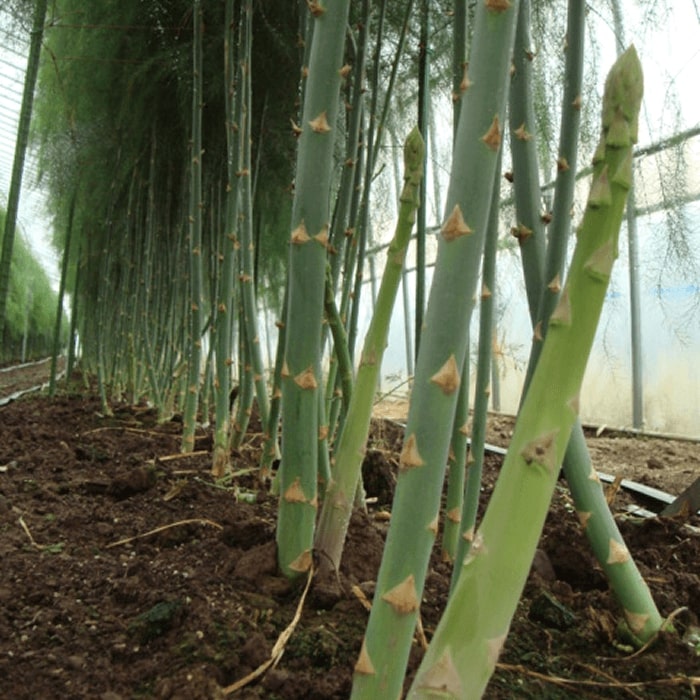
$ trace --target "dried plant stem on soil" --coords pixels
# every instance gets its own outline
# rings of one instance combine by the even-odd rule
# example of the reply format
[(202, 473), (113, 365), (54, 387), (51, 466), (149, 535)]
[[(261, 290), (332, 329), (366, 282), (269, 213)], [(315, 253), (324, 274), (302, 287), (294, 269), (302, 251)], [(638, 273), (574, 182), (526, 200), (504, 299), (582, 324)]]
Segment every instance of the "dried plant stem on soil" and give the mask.
[(45, 550), (49, 545), (41, 545), (37, 543), (22, 516), (19, 516), (19, 523), (24, 531), (27, 535), (32, 545), (39, 550)]
[[(104, 426), (83, 433), (83, 436), (92, 435), (105, 431), (118, 431), (138, 433), (156, 436), (160, 436), (163, 434), (156, 431), (120, 426)], [(184, 455), (187, 456), (191, 456), (191, 452), (190, 455)]]
[[(548, 675), (534, 671), (520, 664), (516, 665), (497, 663), (497, 669), (529, 676), (545, 682), (566, 687), (576, 686), (615, 689), (639, 689), (659, 687), (684, 687), (693, 689), (700, 686), (700, 676), (679, 676), (668, 678), (661, 678), (656, 680), (631, 682), (627, 681), (616, 681), (608, 682), (580, 679), (580, 680)], [(594, 669), (586, 665), (585, 668), (590, 672), (600, 673), (599, 669)]]
[(186, 459), (199, 456), (207, 455), (210, 453), (206, 450), (201, 450), (188, 453), (180, 453), (162, 456), (157, 457), (157, 462), (165, 462), (182, 459)]
[(278, 638), (271, 652), (270, 658), (249, 674), (243, 678), (227, 687), (222, 690), (223, 695), (229, 695), (249, 684), (264, 673), (271, 667), (276, 666), (283, 654), (287, 643), (291, 637), (301, 617), (302, 612), (307, 594), (314, 575), (314, 569), (312, 564), (308, 571), (306, 583), (293, 618), (289, 625), (285, 628)]
[(108, 544), (105, 548), (110, 548), (123, 545), (136, 540), (152, 536), (159, 533), (173, 528), (191, 524), (209, 525), (223, 531), (223, 526), (211, 520), (200, 518), (182, 520), (177, 522), (161, 526), (152, 530)]

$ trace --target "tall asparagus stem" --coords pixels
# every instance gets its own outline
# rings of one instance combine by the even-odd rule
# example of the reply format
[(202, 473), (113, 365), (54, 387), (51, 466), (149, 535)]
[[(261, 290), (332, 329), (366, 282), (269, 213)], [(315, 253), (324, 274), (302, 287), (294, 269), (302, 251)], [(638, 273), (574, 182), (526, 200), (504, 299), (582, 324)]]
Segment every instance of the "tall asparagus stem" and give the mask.
[[(602, 136), (594, 161), (594, 176), (583, 222), (578, 231), (577, 242), (565, 288), (550, 320), (549, 332), (514, 430), (511, 445), (482, 523), (477, 532), (453, 594), (409, 693), (409, 699), (433, 698), (438, 690), (443, 698), (480, 698), (494, 668), (524, 585), (542, 529), (570, 432), (578, 413), (580, 388), (618, 248), (619, 231), (631, 177), (632, 145), (637, 139), (638, 116), (642, 94), (642, 71), (634, 48), (630, 48), (615, 64), (607, 78), (602, 111)], [(629, 556), (622, 544), (610, 542), (609, 559), (622, 561)], [(629, 623), (639, 631), (647, 622), (628, 616)]]
[(282, 459), (279, 478), (280, 494), (277, 529), (278, 561), (282, 572), (292, 578), (308, 570), (311, 564), (311, 553), (317, 504), (317, 477), (319, 426), (318, 415), (318, 393), (321, 380), (320, 351), (329, 220), (329, 200), (344, 41), (350, 0), (341, 0), (329, 4), (311, 3), (314, 28), (304, 95), (304, 104), (295, 181), (295, 195), (291, 223), (292, 229), (289, 262), (289, 295), (282, 391)]
[(445, 217), (427, 309), (402, 454), (391, 523), (364, 642), (354, 672), (353, 699), (398, 698), (424, 585), (429, 556), (436, 536), (441, 493), (460, 378), (466, 352), (466, 337), (473, 304), (490, 205), (506, 100), (517, 5), (491, 0), (477, 6), (472, 54), (460, 116)]
[(54, 328), (53, 343), (51, 361), (49, 387), (49, 397), (55, 396), (57, 368), (57, 362), (60, 350), (61, 326), (64, 314), (63, 309), (63, 302), (67, 281), (70, 258), (70, 250), (73, 237), (73, 223), (75, 208), (78, 193), (77, 186), (76, 190), (72, 193), (69, 207), (65, 241), (61, 266), (61, 274), (58, 295), (56, 316)]
[(219, 293), (214, 324), (214, 337), (216, 344), (216, 373), (215, 388), (216, 418), (212, 470), (213, 476), (222, 477), (229, 466), (229, 436), (230, 416), (229, 397), (231, 386), (232, 320), (235, 316), (233, 279), (236, 262), (236, 227), (238, 192), (236, 172), (240, 140), (236, 134), (236, 125), (241, 109), (241, 101), (235, 92), (236, 38), (234, 15), (234, 0), (227, 0), (225, 8), (224, 61), (227, 151), (227, 182), (221, 256)]
[(526, 271), (525, 280), (526, 292), (533, 325), (538, 321), (536, 315), (541, 294), (545, 251), (545, 237), (544, 224), (541, 218), (541, 195), (539, 185), (539, 169), (536, 140), (531, 136), (535, 126), (534, 101), (532, 91), (532, 67), (533, 55), (530, 36), (530, 0), (521, 0), (514, 49), (514, 72), (511, 87), (509, 107), (510, 140), (513, 164), (513, 178), (516, 185), (514, 194), (517, 220), (512, 232), (519, 242), (523, 266)]
[(242, 320), (246, 327), (245, 338), (247, 355), (251, 365), (251, 378), (254, 383), (259, 415), (262, 425), (266, 428), (269, 415), (269, 403), (259, 336), (256, 298), (254, 282), (254, 249), (251, 174), (252, 169), (251, 154), (252, 85), (251, 68), (252, 21), (253, 3), (244, 2), (242, 8), (242, 30), (243, 38), (239, 88), (242, 93), (241, 121), (239, 129), (242, 136), (241, 151), (241, 168), (237, 175), (240, 179), (240, 273), (239, 277), (242, 301)]
[[(496, 171), (493, 194), (483, 258), (481, 299), (479, 321), (478, 353), (472, 426), (466, 477), (466, 486), (464, 500), (459, 518), (455, 518), (461, 535), (457, 540), (455, 561), (462, 561), (466, 555), (472, 542), (477, 513), (482, 477), (491, 368), (493, 315), (497, 252), (499, 215), (501, 155), (500, 152)], [(454, 587), (460, 567), (454, 566), (451, 586)], [(449, 512), (445, 527), (449, 519)]]
[[(538, 294), (537, 308), (533, 318), (535, 329), (527, 373), (530, 377), (536, 365), (551, 314), (559, 298), (566, 260), (566, 254), (571, 226), (571, 207), (573, 202), (578, 151), (577, 138), (579, 133), (584, 49), (585, 7), (576, 2), (569, 2), (567, 22), (567, 50), (561, 126), (554, 200), (544, 263), (538, 275), (531, 274), (527, 277), (536, 282)], [(535, 175), (531, 182), (538, 182)], [(516, 193), (518, 188), (516, 179)]]
[[(467, 427), (469, 412), (469, 356), (467, 352), (462, 370), (463, 381), (460, 386), (453, 423), (451, 444), (448, 456), (448, 478), (442, 548), (442, 560), (450, 562), (454, 561), (457, 550), (463, 502), (467, 455)], [(467, 74), (467, 0), (456, 0), (454, 4), (453, 25), (452, 76), (453, 124), (453, 142), (456, 136), (462, 97), (465, 87), (464, 81)], [(414, 374), (409, 363), (409, 375)], [(469, 335), (465, 344), (469, 347)]]
[[(467, 352), (462, 371), (462, 380), (460, 385), (453, 424), (450, 447), (448, 454), (448, 474), (445, 507), (445, 516), (443, 522), (443, 532), (441, 557), (444, 562), (454, 562), (457, 555), (461, 530), (461, 521), (464, 502), (465, 482), (467, 471), (471, 471), (471, 465), (467, 463), (468, 453), (467, 447), (469, 407), (470, 359)], [(469, 334), (466, 341), (469, 348)]]
[(193, 10), (194, 24), (192, 105), (192, 142), (189, 243), (190, 281), (190, 346), (188, 360), (188, 379), (183, 418), (182, 452), (191, 452), (194, 448), (194, 440), (199, 399), (200, 371), (202, 349), (201, 336), (203, 310), (202, 283), (202, 155), (202, 97), (203, 75), (202, 38), (203, 27), (201, 1), (194, 0)]
[(416, 127), (407, 137), (404, 147), (404, 185), (400, 199), (399, 216), (394, 237), (388, 249), (387, 260), (371, 323), (367, 332), (353, 391), (343, 430), (335, 454), (335, 466), (322, 508), (315, 544), (317, 550), (325, 555), (320, 560), (322, 569), (339, 568), (345, 537), (350, 519), (354, 497), (369, 429), (373, 400), (388, 335), (391, 316), (402, 273), (404, 259), (414, 224), (419, 194), (419, 185), (423, 176), (424, 144), (420, 133)]

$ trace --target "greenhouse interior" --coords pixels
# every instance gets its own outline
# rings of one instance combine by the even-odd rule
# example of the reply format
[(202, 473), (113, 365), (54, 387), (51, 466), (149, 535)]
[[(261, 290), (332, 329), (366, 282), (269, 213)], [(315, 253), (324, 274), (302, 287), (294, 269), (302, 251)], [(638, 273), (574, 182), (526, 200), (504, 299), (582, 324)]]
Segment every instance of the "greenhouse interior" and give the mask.
[(662, 0), (552, 1), (534, 0), (108, 0), (6, 0), (0, 9), (0, 543), (0, 694), (6, 698), (310, 699), (696, 698), (700, 685), (700, 126), (695, 90), (700, 66), (700, 5)]

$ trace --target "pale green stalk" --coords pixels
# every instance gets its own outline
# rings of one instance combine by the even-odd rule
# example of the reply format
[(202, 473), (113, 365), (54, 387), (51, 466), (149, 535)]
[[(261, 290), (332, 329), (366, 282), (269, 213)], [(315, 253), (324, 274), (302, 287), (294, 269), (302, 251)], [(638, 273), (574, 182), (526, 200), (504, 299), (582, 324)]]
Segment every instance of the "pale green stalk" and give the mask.
[[(265, 440), (260, 463), (260, 479), (263, 483), (272, 477), (272, 464), (279, 456), (278, 438), (279, 426), (279, 419), (281, 407), (281, 375), (284, 358), (286, 332), (284, 323), (277, 321), (278, 337), (272, 383), (272, 389), (266, 439)], [(288, 302), (288, 294), (285, 289), (280, 317), (285, 319)]]
[[(342, 400), (344, 413), (347, 413), (351, 396), (353, 391), (353, 367), (349, 350), (347, 334), (340, 314), (335, 301), (333, 287), (334, 287), (332, 270), (330, 264), (327, 267), (324, 305), (326, 318), (333, 340), (333, 357), (330, 361), (335, 363), (335, 369), (332, 373), (334, 380), (338, 379), (339, 383), (342, 388)], [(329, 378), (327, 393), (332, 388)], [(326, 405), (330, 406), (331, 402), (327, 400)]]
[(163, 394), (163, 377), (156, 364), (153, 349), (152, 336), (156, 333), (151, 328), (151, 324), (158, 328), (153, 322), (153, 295), (154, 250), (156, 243), (156, 226), (155, 219), (157, 212), (155, 199), (157, 134), (154, 127), (151, 134), (152, 139), (149, 163), (149, 169), (146, 224), (145, 231), (143, 271), (143, 284), (144, 290), (143, 311), (141, 322), (146, 369), (150, 385), (150, 399), (157, 408), (159, 415), (163, 414), (164, 405)]
[(473, 47), (454, 151), (454, 161), (431, 291), (425, 317), (425, 329), (422, 336), (390, 526), (367, 629), (355, 671), (352, 699), (399, 698), (425, 581), (429, 558), (437, 532), (441, 493), (462, 370), (466, 354), (466, 342), (486, 230), (502, 132), (518, 3), (508, 6), (496, 0), (477, 5)]
[(537, 323), (536, 313), (541, 295), (545, 252), (545, 228), (541, 216), (541, 198), (537, 144), (533, 134), (536, 124), (532, 88), (532, 64), (534, 57), (530, 34), (530, 0), (521, 0), (514, 49), (514, 70), (509, 101), (510, 142), (512, 155), (512, 174), (515, 185), (514, 192), (517, 221), (511, 232), (519, 242), (525, 275), (526, 292), (533, 326)]
[[(467, 466), (465, 495), (462, 509), (459, 515), (449, 513), (445, 525), (458, 518), (457, 527), (462, 535), (457, 539), (456, 560), (462, 561), (468, 551), (475, 526), (481, 490), (488, 405), (490, 392), (489, 385), (491, 363), (494, 293), (496, 274), (496, 262), (498, 243), (498, 232), (499, 216), (501, 155), (500, 152), (496, 171), (486, 240), (484, 248), (479, 324), (478, 353), (472, 426)], [(455, 566), (453, 570), (452, 583), (453, 588), (458, 577), (459, 566)], [(465, 373), (469, 369), (465, 366)]]
[(252, 89), (251, 80), (252, 4), (244, 3), (242, 7), (243, 42), (239, 85), (242, 95), (241, 122), (238, 127), (242, 139), (240, 148), (242, 159), (241, 167), (238, 173), (240, 193), (240, 280), (243, 314), (242, 321), (246, 329), (244, 336), (246, 343), (247, 355), (251, 365), (252, 374), (241, 377), (241, 384), (249, 377), (253, 379), (259, 415), (263, 428), (267, 426), (269, 415), (269, 406), (268, 393), (258, 327), (258, 314), (255, 289), (253, 252), (254, 254), (251, 178), (251, 147)]
[(202, 92), (203, 79), (202, 36), (203, 25), (201, 4), (200, 0), (194, 0), (193, 11), (194, 25), (193, 60), (192, 113), (192, 139), (189, 238), (190, 288), (190, 341), (188, 359), (188, 373), (187, 388), (183, 413), (183, 432), (181, 446), (181, 452), (192, 452), (194, 447), (197, 411), (199, 400), (201, 359), (202, 353), (201, 339), (202, 319), (202, 258), (201, 254), (202, 240)]
[(463, 90), (463, 82), (467, 68), (467, 27), (468, 23), (467, 8), (467, 0), (455, 0), (453, 4), (453, 40), (452, 63), (452, 83), (453, 89), (452, 93), (453, 109), (453, 137), (456, 136)]
[[(469, 353), (467, 353), (462, 371), (462, 381), (460, 385), (453, 423), (450, 448), (448, 455), (448, 475), (445, 502), (445, 515), (443, 523), (443, 532), (441, 557), (444, 562), (454, 562), (457, 555), (461, 530), (461, 522), (465, 491), (465, 475), (472, 465), (467, 463), (467, 449), (469, 406), (470, 362)], [(467, 348), (469, 345), (469, 336), (467, 336)]]
[[(528, 369), (529, 377), (535, 367), (546, 331), (549, 318), (559, 298), (566, 261), (566, 254), (571, 226), (571, 207), (573, 203), (578, 150), (577, 140), (580, 128), (581, 94), (584, 48), (585, 8), (581, 3), (569, 2), (567, 27), (567, 50), (558, 161), (552, 218), (549, 228), (545, 260), (537, 279), (538, 293), (537, 311), (533, 319), (534, 331), (533, 342)], [(536, 279), (531, 271), (526, 279)], [(519, 189), (516, 181), (516, 194)], [(529, 307), (534, 310), (532, 303)]]
[(368, 127), (365, 131), (366, 149), (365, 173), (362, 185), (362, 198), (357, 219), (357, 231), (354, 236), (353, 246), (356, 258), (353, 266), (346, 270), (346, 275), (350, 275), (354, 272), (354, 284), (347, 287), (346, 294), (350, 294), (350, 289), (353, 289), (348, 325), (348, 340), (351, 357), (354, 357), (362, 286), (362, 271), (364, 263), (369, 225), (369, 214), (371, 187), (383, 138), (383, 134), (392, 100), (393, 92), (402, 58), (412, 12), (413, 0), (408, 0), (405, 5), (402, 25), (393, 57), (390, 76), (384, 88), (383, 105), (378, 117), (378, 99), (380, 88), (380, 59), (384, 38), (383, 26), (388, 0), (381, 0), (371, 90), (372, 97), (368, 115), (369, 119)]
[[(431, 100), (430, 87), (430, 57), (431, 53), (429, 47), (430, 25), (430, 0), (421, 0), (420, 19), (420, 30), (418, 64), (418, 128), (425, 137), (427, 144), (425, 156), (427, 162), (428, 148), (435, 147), (428, 135), (428, 124), (431, 118), (430, 104)], [(421, 181), (419, 194), (420, 200), (417, 214), (416, 231), (415, 296), (414, 301), (415, 317), (414, 321), (415, 329), (414, 353), (418, 356), (425, 306), (426, 233), (427, 198), (426, 194), (427, 190), (425, 177)]]
[(54, 330), (50, 372), (49, 388), (48, 392), (50, 397), (55, 396), (57, 367), (57, 360), (60, 353), (61, 324), (64, 316), (63, 307), (63, 302), (67, 280), (70, 256), (71, 243), (73, 238), (73, 225), (74, 215), (78, 191), (77, 186), (72, 195), (69, 207), (65, 241), (62, 257), (61, 272), (57, 302), (57, 309)]
[[(358, 201), (355, 192), (357, 176), (361, 169), (360, 136), (365, 88), (364, 79), (370, 21), (370, 0), (363, 0), (360, 16), (364, 18), (359, 27), (357, 40), (353, 45), (354, 53), (351, 59), (352, 69), (346, 79), (352, 81), (349, 98), (350, 105), (347, 120), (346, 152), (339, 184), (335, 210), (330, 235), (330, 246), (331, 288), (325, 291), (335, 295), (340, 277), (342, 264), (346, 253), (350, 221), (357, 209), (352, 205)], [(328, 418), (329, 436), (332, 440), (337, 424), (341, 406), (338, 394), (343, 381), (338, 376), (338, 364), (336, 358), (337, 350), (331, 357), (326, 387), (325, 411)], [(349, 397), (343, 388), (343, 415), (346, 411)], [(328, 315), (328, 299), (325, 307)], [(346, 339), (344, 347), (349, 348)]]
[(279, 475), (280, 498), (277, 527), (278, 562), (281, 570), (287, 577), (295, 577), (307, 571), (311, 565), (314, 528), (318, 504), (317, 487), (319, 425), (317, 396), (321, 382), (321, 335), (329, 223), (329, 204), (342, 62), (350, 0), (339, 0), (328, 4), (312, 3), (314, 29), (304, 93), (304, 105), (295, 180), (295, 194), (291, 223), (292, 229), (289, 262), (289, 299), (286, 323), (286, 343), (282, 374), (282, 458)]
[(234, 273), (236, 265), (236, 227), (238, 192), (236, 175), (240, 140), (236, 134), (236, 115), (240, 113), (241, 99), (235, 89), (235, 61), (234, 0), (227, 0), (225, 6), (224, 39), (224, 59), (227, 153), (227, 184), (225, 214), (222, 230), (219, 296), (216, 307), (214, 326), (214, 340), (216, 344), (215, 425), (212, 474), (217, 477), (223, 476), (230, 466), (229, 433), (230, 418), (229, 397), (231, 385), (232, 327), (234, 315)]
[(363, 19), (360, 25), (350, 72), (347, 79), (352, 81), (349, 113), (347, 120), (346, 152), (341, 174), (334, 216), (330, 233), (331, 253), (330, 257), (334, 294), (336, 290), (344, 254), (354, 186), (359, 155), (358, 150), (359, 145), (365, 87), (364, 83), (366, 58), (370, 23), (370, 15), (369, 0), (363, 0), (361, 15)]
[(252, 365), (250, 361), (249, 350), (250, 343), (247, 338), (249, 330), (241, 317), (239, 313), (239, 358), (238, 367), (239, 391), (236, 403), (236, 412), (231, 418), (232, 422), (231, 431), (231, 447), (236, 449), (240, 447), (247, 431), (252, 411), (253, 402), (255, 397), (255, 386)]
[(387, 342), (391, 317), (402, 273), (404, 260), (414, 224), (419, 194), (418, 186), (423, 176), (424, 142), (416, 127), (408, 136), (404, 148), (404, 186), (401, 194), (398, 220), (394, 236), (388, 248), (387, 259), (371, 323), (367, 332), (344, 426), (335, 453), (335, 464), (323, 504), (314, 547), (323, 555), (320, 560), (321, 570), (338, 570), (358, 482), (368, 434), (374, 397), (384, 352)]
[[(517, 421), (512, 441), (484, 518), (475, 536), (455, 589), (407, 697), (414, 699), (439, 697), (466, 700), (480, 698), (495, 667), (529, 571), (559, 473), (559, 468), (579, 406), (580, 388), (618, 248), (619, 231), (631, 178), (632, 144), (636, 141), (639, 109), (642, 95), (642, 72), (636, 53), (632, 47), (615, 63), (607, 79), (603, 103), (603, 134), (595, 156), (594, 178), (565, 288), (552, 317), (542, 353)], [(623, 543), (611, 542), (608, 559), (623, 561), (630, 557)], [(637, 630), (647, 622), (628, 618)]]

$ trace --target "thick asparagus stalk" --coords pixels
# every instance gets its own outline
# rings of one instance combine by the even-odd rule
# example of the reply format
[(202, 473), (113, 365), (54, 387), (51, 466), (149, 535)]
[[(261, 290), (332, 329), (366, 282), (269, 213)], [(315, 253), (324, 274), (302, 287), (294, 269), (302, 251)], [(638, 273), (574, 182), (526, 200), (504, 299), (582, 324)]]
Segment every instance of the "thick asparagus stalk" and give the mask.
[(490, 0), (477, 5), (473, 47), (460, 116), (446, 208), (417, 366), (390, 527), (365, 639), (355, 670), (353, 700), (399, 697), (431, 551), (436, 536), (441, 493), (466, 349), (467, 330), (473, 305), (489, 212), (498, 152), (500, 148), (517, 7), (517, 3)]
[[(530, 239), (544, 239), (544, 231), (531, 223), (533, 211), (522, 203), (536, 200), (540, 191), (536, 168), (531, 170), (536, 153), (526, 147), (535, 140), (517, 138), (524, 133), (516, 125), (533, 122), (529, 118), (522, 122), (518, 119), (514, 122), (513, 161), (518, 219), (532, 227), (532, 235), (526, 240), (521, 239), (521, 249), (527, 289), (539, 290), (539, 298), (527, 295), (535, 332), (524, 392), (525, 394), (547, 330), (550, 315), (559, 296), (559, 281), (563, 275), (570, 230), (570, 214), (574, 193), (580, 113), (580, 94), (583, 70), (585, 17), (586, 9), (583, 4), (571, 2), (569, 6), (567, 25), (567, 49), (557, 177), (552, 217), (548, 230), (548, 240), (544, 269), (527, 252)], [(640, 645), (649, 640), (659, 629), (661, 618), (650, 592), (631, 557), (624, 561), (609, 561), (609, 544), (612, 539), (623, 547), (623, 540), (598, 481), (589, 477), (595, 472), (579, 420), (574, 424), (562, 467), (587, 538), (622, 607), (633, 620), (646, 619), (645, 625), (632, 634)], [(522, 2), (516, 44), (520, 34), (524, 37), (520, 52), (516, 47), (516, 56), (526, 56), (529, 40), (527, 2)], [(528, 61), (524, 60), (521, 65), (516, 64), (516, 78), (520, 73), (527, 84)], [(520, 94), (522, 104), (532, 104), (532, 95), (525, 91)], [(511, 91), (511, 111), (517, 106)]]
[(282, 458), (279, 475), (280, 497), (277, 528), (278, 560), (281, 571), (290, 578), (307, 571), (310, 566), (317, 507), (318, 442), (321, 437), (318, 410), (318, 394), (321, 381), (321, 335), (329, 223), (329, 204), (341, 73), (349, 0), (324, 3), (314, 2), (309, 4), (314, 24), (312, 44), (304, 92), (304, 105), (296, 172), (289, 265), (289, 295), (286, 322), (286, 344), (282, 372)]

